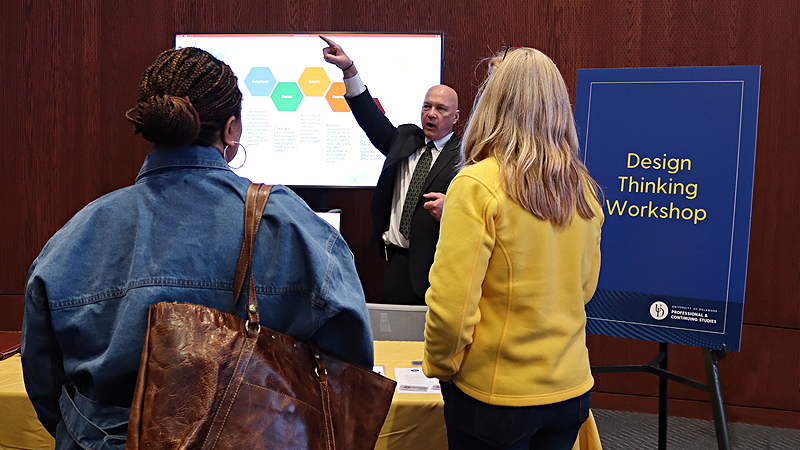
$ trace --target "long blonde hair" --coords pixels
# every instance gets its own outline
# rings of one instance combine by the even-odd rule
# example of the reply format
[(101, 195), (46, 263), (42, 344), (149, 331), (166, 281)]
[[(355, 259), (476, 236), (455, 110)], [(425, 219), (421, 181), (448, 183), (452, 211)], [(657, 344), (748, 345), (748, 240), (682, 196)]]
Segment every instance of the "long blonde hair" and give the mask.
[(491, 58), (489, 75), (480, 88), (465, 132), (462, 147), (463, 165), (470, 165), (491, 157), (498, 161), (506, 192), (525, 209), (540, 218), (561, 226), (569, 224), (576, 210), (586, 220), (595, 216), (585, 194), (587, 186), (598, 203), (599, 186), (589, 175), (578, 154), (579, 147), (573, 114), (565, 82), (554, 63), (543, 53), (533, 48), (517, 48)]

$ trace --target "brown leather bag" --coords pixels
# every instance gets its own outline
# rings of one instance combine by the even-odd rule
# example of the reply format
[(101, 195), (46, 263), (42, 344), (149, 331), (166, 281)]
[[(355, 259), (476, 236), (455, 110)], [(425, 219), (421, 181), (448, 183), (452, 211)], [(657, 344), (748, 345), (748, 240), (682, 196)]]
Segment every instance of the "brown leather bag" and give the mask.
[[(373, 449), (390, 406), (396, 383), (371, 371), (324, 354), (311, 342), (304, 343), (259, 325), (259, 314), (254, 281), (250, 276), (247, 320), (200, 305), (188, 303), (158, 303), (150, 307), (149, 324), (129, 422), (126, 449), (335, 449), (346, 450)], [(251, 265), (256, 234), (271, 187), (252, 184), (248, 190), (245, 209), (245, 236), (235, 278), (234, 299), (238, 298), (248, 269)]]

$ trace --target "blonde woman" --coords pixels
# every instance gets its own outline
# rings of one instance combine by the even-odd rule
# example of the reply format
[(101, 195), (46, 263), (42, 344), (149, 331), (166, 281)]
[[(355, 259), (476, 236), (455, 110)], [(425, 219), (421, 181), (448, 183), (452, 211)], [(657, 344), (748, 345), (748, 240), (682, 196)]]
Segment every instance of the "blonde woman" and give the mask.
[(440, 235), (426, 298), (429, 308), (425, 332), (424, 373), (441, 380), (450, 449), (571, 449), (589, 412), (590, 392), (593, 382), (585, 340), (585, 304), (594, 295), (600, 264), (600, 238), (603, 215), (596, 185), (579, 158), (577, 135), (566, 85), (554, 63), (542, 52), (529, 48), (513, 48), (490, 59), (490, 72), (477, 97), (462, 145), (464, 167), (451, 184), (445, 202)]

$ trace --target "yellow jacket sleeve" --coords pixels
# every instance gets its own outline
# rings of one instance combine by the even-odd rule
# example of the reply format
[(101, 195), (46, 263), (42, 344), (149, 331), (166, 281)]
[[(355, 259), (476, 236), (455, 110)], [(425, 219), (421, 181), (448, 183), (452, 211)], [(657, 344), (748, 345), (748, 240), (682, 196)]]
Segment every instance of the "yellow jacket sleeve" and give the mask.
[[(601, 206), (595, 201), (594, 190), (589, 191), (587, 188), (586, 199), (592, 205), (594, 213), (599, 220), (594, 223), (596, 235), (596, 246), (591, 264), (587, 266), (591, 268), (588, 277), (583, 278), (587, 280), (583, 287), (584, 304), (588, 303), (594, 295), (598, 284), (601, 261), (601, 252), (600, 248), (601, 234), (601, 229), (604, 222), (604, 214)], [(586, 253), (592, 254), (590, 251)]]
[(495, 243), (496, 232), (494, 219), (498, 211), (500, 203), (493, 190), (482, 181), (462, 172), (453, 180), (446, 195), (438, 244), (429, 277), (431, 285), (426, 294), (426, 302), (429, 308), (426, 318), (423, 368), (425, 375), (447, 381), (459, 370), (466, 347), (472, 343), (474, 328), (481, 318), (479, 307), (482, 292), (481, 288)]
[(597, 242), (597, 247), (591, 265), (589, 277), (587, 283), (583, 286), (584, 303), (588, 303), (595, 293), (598, 283), (601, 260), (600, 243), (600, 236), (598, 233)]

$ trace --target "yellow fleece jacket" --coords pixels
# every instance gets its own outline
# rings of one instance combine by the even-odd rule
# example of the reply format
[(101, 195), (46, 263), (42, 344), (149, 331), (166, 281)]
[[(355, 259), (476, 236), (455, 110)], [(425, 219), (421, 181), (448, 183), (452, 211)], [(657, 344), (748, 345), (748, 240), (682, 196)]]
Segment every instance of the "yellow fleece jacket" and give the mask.
[(423, 369), (427, 376), (453, 382), (466, 394), (484, 403), (509, 406), (524, 406), (550, 404), (574, 398), (590, 390), (593, 384), (585, 338), (585, 306), (596, 290), (600, 264), (600, 234), (604, 218), (601, 206), (588, 194), (595, 216), (587, 221), (576, 212), (570, 224), (560, 228), (536, 217), (507, 195), (501, 184), (497, 160), (491, 158), (465, 168), (454, 178), (447, 192), (438, 243), (426, 298), (429, 309), (426, 319)]

